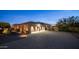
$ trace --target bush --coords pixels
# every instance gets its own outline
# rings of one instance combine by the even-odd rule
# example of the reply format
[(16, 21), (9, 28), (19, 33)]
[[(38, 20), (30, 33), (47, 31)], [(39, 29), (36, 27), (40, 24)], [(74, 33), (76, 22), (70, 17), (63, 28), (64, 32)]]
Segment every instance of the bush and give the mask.
[(68, 29), (72, 32), (78, 32), (79, 34), (79, 28), (77, 27), (71, 27)]
[(5, 22), (0, 22), (0, 26), (1, 30), (0, 29), (0, 34), (10, 34), (10, 24)]
[(4, 29), (2, 33), (5, 34), (10, 34), (10, 30), (7, 28), (5, 29)]
[(10, 24), (5, 22), (0, 22), (0, 27), (6, 28), (10, 28)]
[(79, 17), (77, 16), (75, 17), (73, 16), (71, 17), (59, 19), (58, 23), (57, 21), (57, 26), (59, 29), (59, 31), (63, 31), (72, 32), (79, 32)]

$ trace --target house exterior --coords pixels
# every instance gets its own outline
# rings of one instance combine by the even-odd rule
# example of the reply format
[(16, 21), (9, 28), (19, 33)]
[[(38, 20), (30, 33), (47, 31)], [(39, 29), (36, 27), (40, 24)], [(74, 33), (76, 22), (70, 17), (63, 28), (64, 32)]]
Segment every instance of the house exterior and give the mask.
[(27, 34), (32, 33), (38, 31), (39, 31), (51, 30), (51, 28), (52, 26), (49, 24), (44, 23), (40, 22), (25, 22), (27, 23), (15, 24), (12, 26), (12, 31), (17, 32), (23, 34)]

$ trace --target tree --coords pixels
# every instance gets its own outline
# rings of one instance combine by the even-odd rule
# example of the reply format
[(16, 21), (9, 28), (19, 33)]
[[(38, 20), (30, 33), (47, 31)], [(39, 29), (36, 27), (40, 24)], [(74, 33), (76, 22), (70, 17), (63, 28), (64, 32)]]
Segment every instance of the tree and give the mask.
[(10, 24), (5, 22), (0, 22), (0, 27), (7, 28), (11, 27), (10, 26)]
[(0, 22), (0, 34), (5, 34), (3, 33), (7, 34), (10, 33), (10, 24), (5, 22)]
[(57, 22), (58, 29), (59, 27), (59, 31), (75, 31), (77, 29), (78, 32), (79, 30), (79, 16), (73, 17), (75, 16), (71, 16), (71, 17), (58, 19), (60, 20)]

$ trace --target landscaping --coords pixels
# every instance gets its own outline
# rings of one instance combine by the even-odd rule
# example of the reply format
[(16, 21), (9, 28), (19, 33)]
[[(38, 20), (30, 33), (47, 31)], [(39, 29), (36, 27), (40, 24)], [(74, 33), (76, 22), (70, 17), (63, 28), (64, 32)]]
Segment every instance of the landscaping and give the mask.
[(4, 22), (0, 22), (0, 35), (3, 35), (10, 34), (10, 28), (11, 28), (9, 23)]

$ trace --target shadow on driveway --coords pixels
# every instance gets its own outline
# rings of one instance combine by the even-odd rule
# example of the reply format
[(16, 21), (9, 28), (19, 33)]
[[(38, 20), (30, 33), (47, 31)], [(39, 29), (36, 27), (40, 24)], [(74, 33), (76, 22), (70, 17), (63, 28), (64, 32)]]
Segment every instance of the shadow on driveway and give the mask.
[(0, 44), (2, 44), (14, 41), (22, 39), (23, 38), (19, 37), (20, 34), (13, 32), (9, 35), (6, 35), (0, 36)]

